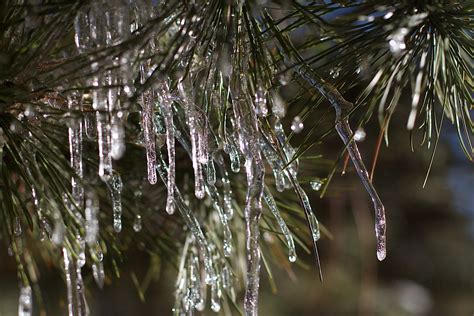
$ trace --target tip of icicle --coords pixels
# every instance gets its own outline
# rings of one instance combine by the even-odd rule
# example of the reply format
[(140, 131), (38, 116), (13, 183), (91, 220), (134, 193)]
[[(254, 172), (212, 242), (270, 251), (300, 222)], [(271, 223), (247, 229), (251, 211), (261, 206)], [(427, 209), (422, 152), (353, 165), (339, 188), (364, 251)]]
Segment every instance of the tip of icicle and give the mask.
[(377, 253), (377, 257), (379, 261), (383, 261), (386, 257), (386, 252), (384, 251), (378, 251)]

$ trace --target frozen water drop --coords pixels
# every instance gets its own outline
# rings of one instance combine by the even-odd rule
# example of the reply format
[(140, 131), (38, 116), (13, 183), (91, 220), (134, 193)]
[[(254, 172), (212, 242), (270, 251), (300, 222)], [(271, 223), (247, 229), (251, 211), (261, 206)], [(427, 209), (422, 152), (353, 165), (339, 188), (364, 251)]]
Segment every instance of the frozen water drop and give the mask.
[(318, 191), (321, 189), (323, 184), (324, 184), (324, 180), (319, 178), (311, 181), (310, 180), (310, 185), (313, 190)]
[(329, 74), (330, 74), (331, 77), (335, 79), (339, 77), (340, 72), (340, 68), (339, 67), (335, 67), (331, 69)]
[(17, 215), (15, 218), (15, 220), (13, 230), (15, 236), (21, 236), (22, 232), (22, 227), (20, 219)]
[(354, 135), (354, 140), (360, 142), (364, 141), (366, 136), (366, 133), (364, 129), (365, 128), (359, 127), (356, 131)]
[(389, 36), (389, 46), (390, 50), (394, 55), (398, 55), (399, 54), (404, 50), (406, 49), (405, 38), (405, 37), (408, 33), (409, 30), (406, 28), (399, 28)]
[(140, 214), (137, 214), (135, 217), (135, 218), (133, 226), (133, 230), (136, 232), (137, 232), (141, 231), (142, 227), (142, 219)]
[(302, 119), (298, 116), (295, 116), (292, 122), (291, 129), (294, 133), (299, 133), (303, 130), (304, 126)]

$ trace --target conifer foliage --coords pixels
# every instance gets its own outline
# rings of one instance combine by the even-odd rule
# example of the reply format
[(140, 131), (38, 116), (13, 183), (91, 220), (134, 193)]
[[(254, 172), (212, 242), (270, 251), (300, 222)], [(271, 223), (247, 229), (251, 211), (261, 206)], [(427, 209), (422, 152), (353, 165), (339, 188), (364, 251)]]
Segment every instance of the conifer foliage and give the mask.
[[(434, 156), (444, 121), (454, 124), (467, 159), (473, 160), (472, 84), (472, 42), (473, 4), (468, 1), (384, 1), (138, 0), (3, 0), (0, 6), (0, 237), (17, 263), (20, 283), (19, 315), (32, 315), (33, 307), (42, 310), (42, 292), (38, 285), (38, 270), (46, 262), (63, 271), (69, 315), (88, 315), (87, 290), (82, 269), (89, 266), (99, 287), (119, 273), (121, 254), (139, 239), (150, 255), (170, 261), (177, 269), (174, 315), (186, 315), (203, 310), (208, 303), (216, 313), (231, 303), (248, 315), (257, 315), (261, 268), (271, 251), (262, 246), (261, 230), (274, 233), (292, 263), (297, 260), (296, 248), (307, 249), (306, 241), (311, 240), (316, 265), (322, 279), (317, 243), (325, 231), (312, 207), (299, 171), (299, 163), (316, 143), (324, 142), (334, 132), (341, 140), (341, 155), (346, 152), (373, 203), (377, 259), (386, 258), (386, 222), (384, 205), (372, 183), (373, 173), (365, 165), (356, 143), (365, 137), (364, 125), (372, 119), (380, 123), (379, 147), (382, 140), (388, 144), (391, 118), (400, 112), (405, 118), (412, 145), (420, 140)], [(324, 194), (336, 167), (323, 179), (312, 179), (311, 188)], [(321, 108), (331, 109), (322, 124), (306, 119)], [(295, 147), (292, 139), (298, 136), (303, 140)], [(289, 120), (292, 128), (285, 130), (283, 123)], [(245, 288), (236, 286), (238, 277)], [(286, 113), (299, 113), (290, 119)]]

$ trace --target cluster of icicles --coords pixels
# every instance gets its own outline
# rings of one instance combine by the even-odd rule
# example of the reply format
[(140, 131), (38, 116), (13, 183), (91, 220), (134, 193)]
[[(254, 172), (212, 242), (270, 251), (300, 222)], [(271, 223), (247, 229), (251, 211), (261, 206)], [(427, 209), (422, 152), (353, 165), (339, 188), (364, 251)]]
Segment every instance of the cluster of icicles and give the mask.
[[(231, 129), (222, 135), (213, 132), (204, 111), (194, 103), (192, 83), (188, 80), (181, 80), (176, 89), (172, 91), (166, 78), (143, 91), (138, 101), (141, 107), (141, 126), (146, 153), (148, 182), (155, 185), (160, 178), (167, 189), (166, 212), (171, 215), (178, 211), (188, 228), (188, 234), (182, 250), (176, 287), (176, 301), (173, 311), (176, 315), (190, 315), (195, 310), (204, 310), (209, 287), (211, 310), (220, 311), (224, 292), (235, 300), (232, 268), (226, 258), (233, 254), (233, 238), (229, 223), (235, 213), (229, 172), (240, 173), (241, 164), (245, 166), (247, 189), (245, 208), (247, 267), (244, 305), (245, 315), (257, 315), (260, 270), (259, 225), (263, 204), (266, 204), (275, 218), (286, 241), (289, 261), (295, 262), (296, 254), (293, 237), (281, 215), (271, 191), (265, 184), (265, 163), (272, 169), (277, 192), (292, 188), (300, 199), (315, 243), (320, 237), (319, 225), (306, 193), (297, 180), (297, 161), (292, 159), (295, 153), (288, 141), (279, 118), (284, 116), (284, 105), (274, 101), (272, 111), (275, 116), (272, 134), (259, 129), (259, 118), (269, 115), (264, 87), (259, 88), (252, 106), (247, 106), (246, 73), (241, 73), (241, 91), (230, 91), (232, 102)], [(122, 215), (121, 194), (123, 184), (119, 174), (113, 168), (113, 160), (121, 158), (125, 151), (124, 119), (128, 108), (120, 102), (136, 93), (133, 79), (137, 70), (143, 84), (157, 67), (145, 59), (139, 67), (132, 69), (130, 57), (126, 53), (114, 61), (117, 67), (112, 69), (102, 68), (95, 61), (91, 65), (91, 76), (84, 85), (93, 87), (90, 92), (95, 118), (87, 117), (69, 128), (70, 162), (76, 174), (71, 180), (73, 199), (77, 205), (84, 205), (83, 210), (78, 209), (75, 215), (84, 228), (85, 236), (77, 236), (80, 247), (78, 259), (74, 259), (67, 247), (62, 247), (67, 293), (69, 315), (87, 315), (88, 311), (81, 271), (86, 262), (85, 250), (86, 244), (92, 253), (94, 278), (101, 287), (104, 281), (103, 257), (98, 241), (99, 224), (98, 220), (99, 204), (94, 192), (86, 192), (77, 179), (83, 177), (82, 138), (84, 134), (97, 140), (99, 155), (99, 175), (106, 184), (112, 201), (113, 227), (118, 234), (122, 228)], [(98, 4), (92, 4), (89, 12), (79, 12), (75, 22), (75, 41), (79, 54), (86, 54), (92, 51), (122, 43), (139, 27), (140, 16), (130, 17), (129, 7), (119, 7), (104, 12)], [(197, 199), (209, 199), (222, 229), (222, 249), (208, 239), (198, 219), (191, 209), (187, 199), (175, 184), (175, 153), (176, 141), (189, 155), (192, 162), (194, 177), (194, 192)], [(359, 172), (366, 172), (350, 129), (338, 129)], [(31, 287), (26, 286), (21, 289), (19, 315), (31, 315), (32, 307)], [(381, 261), (385, 256), (384, 230), (385, 218), (377, 217), (376, 229), (378, 237), (378, 257)], [(68, 105), (70, 110), (81, 111), (84, 96), (78, 92), (69, 92)], [(186, 127), (184, 131), (176, 126), (175, 112), (178, 105), (184, 109)], [(166, 139), (166, 157), (157, 146), (157, 134)], [(138, 214), (132, 227), (138, 232), (142, 227), (141, 218)], [(230, 170), (226, 169), (226, 154), (230, 163)]]

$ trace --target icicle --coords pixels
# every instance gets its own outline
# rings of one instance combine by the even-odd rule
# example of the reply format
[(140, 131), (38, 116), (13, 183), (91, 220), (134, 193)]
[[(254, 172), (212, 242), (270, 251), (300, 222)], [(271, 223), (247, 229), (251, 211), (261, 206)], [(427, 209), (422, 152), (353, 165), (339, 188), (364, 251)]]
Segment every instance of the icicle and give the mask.
[[(179, 83), (178, 87), (182, 96), (185, 101), (185, 106), (186, 122), (189, 128), (191, 142), (192, 158), (192, 162), (194, 171), (195, 187), (195, 196), (199, 199), (204, 198), (205, 194), (203, 172), (202, 164), (201, 160), (204, 153), (203, 154), (204, 149), (202, 148), (207, 137), (200, 131), (199, 118), (197, 114), (196, 115), (195, 105), (189, 101), (182, 83)], [(209, 153), (205, 153), (206, 159), (208, 154)]]
[(32, 290), (30, 286), (29, 285), (27, 286), (22, 286), (20, 290), (19, 302), (18, 313), (19, 316), (31, 316), (33, 312), (33, 305)]
[(266, 99), (264, 89), (261, 87), (259, 87), (256, 92), (255, 97), (255, 102), (256, 112), (258, 116), (265, 117), (268, 115), (268, 111), (266, 103)]
[(245, 210), (246, 228), (247, 271), (247, 280), (244, 305), (246, 315), (258, 315), (258, 301), (260, 262), (260, 256), (259, 237), (260, 233), (258, 224), (262, 211), (261, 198), (263, 194), (263, 185), (264, 171), (262, 161), (254, 161), (248, 157), (246, 163), (246, 168), (248, 187)]
[(110, 134), (110, 149), (111, 147), (110, 155), (113, 159), (117, 160), (121, 158), (124, 154), (126, 149), (125, 142), (125, 132), (123, 124), (123, 120), (125, 116), (125, 114), (123, 111), (110, 109), (109, 112), (116, 111), (116, 113), (111, 117)]
[(207, 176), (207, 183), (210, 185), (214, 185), (216, 182), (216, 172), (214, 162), (212, 158), (213, 157), (209, 158), (206, 166)]
[(300, 185), (296, 179), (295, 180), (296, 189), (300, 198), (302, 202), (303, 207), (307, 215), (311, 232), (313, 239), (314, 243), (315, 242), (320, 239), (320, 234), (319, 223), (313, 211), (308, 197), (306, 193)]
[(336, 123), (336, 129), (340, 137), (347, 146), (347, 149), (352, 161), (359, 176), (373, 202), (375, 213), (375, 228), (377, 243), (377, 258), (381, 261), (385, 259), (386, 255), (386, 234), (385, 236), (386, 229), (385, 208), (369, 178), (369, 176), (356, 143), (352, 138), (353, 133), (346, 119)]
[(156, 153), (155, 134), (153, 128), (153, 109), (151, 101), (148, 95), (146, 96), (148, 97), (142, 96), (142, 127), (144, 135), (146, 152), (147, 162), (148, 181), (152, 184), (155, 184), (157, 181), (156, 166)]
[[(68, 128), (70, 159), (70, 165), (76, 174), (71, 178), (72, 196), (76, 207), (74, 207), (76, 216), (79, 221), (83, 220), (80, 211), (83, 207), (84, 195), (84, 187), (78, 182), (83, 176), (82, 149), (82, 120), (78, 120)], [(71, 111), (81, 111), (81, 97), (76, 94), (78, 93), (74, 93), (68, 96), (68, 109)]]
[[(107, 105), (107, 100), (104, 95), (103, 91), (98, 90), (99, 84), (99, 77), (94, 75), (93, 82), (93, 86), (96, 87), (93, 91), (93, 107), (96, 112), (97, 133), (99, 153), (99, 175), (105, 182), (111, 176), (112, 172), (111, 140), (109, 116)], [(97, 71), (98, 67), (97, 62), (92, 64), (93, 71)]]
[(99, 288), (102, 288), (104, 284), (105, 275), (104, 270), (103, 263), (101, 262), (94, 262), (92, 266), (93, 274), (94, 279)]
[[(285, 134), (283, 127), (279, 120), (275, 122), (274, 129), (276, 135), (283, 149), (283, 151), (286, 157), (284, 163), (280, 162), (282, 169), (286, 164), (286, 162), (293, 161), (290, 165), (286, 167), (287, 173), (289, 177), (297, 178), (298, 166), (298, 161), (292, 159), (296, 153), (295, 149), (290, 145)], [(292, 187), (290, 181), (287, 182), (285, 181), (286, 188)], [(276, 154), (276, 161), (281, 161), (280, 157)]]
[(64, 237), (65, 231), (64, 223), (63, 223), (61, 215), (56, 215), (60, 212), (55, 211), (54, 214), (54, 228), (52, 236), (52, 240), (54, 244), (59, 245), (61, 245), (63, 241)]
[(66, 283), (67, 291), (68, 311), (68, 315), (70, 316), (74, 316), (75, 309), (74, 308), (74, 299), (73, 292), (71, 268), (71, 258), (68, 250), (64, 247), (62, 248), (63, 254), (64, 266)]
[(293, 237), (285, 222), (280, 213), (273, 197), (267, 188), (264, 193), (264, 199), (276, 220), (286, 240), (288, 249), (288, 257), (290, 262), (295, 262), (297, 257), (294, 242)]
[(90, 191), (86, 192), (85, 213), (85, 229), (86, 235), (85, 240), (90, 247), (96, 243), (99, 231), (99, 222), (98, 218), (99, 208), (97, 197), (96, 197), (94, 192)]
[(277, 154), (275, 150), (264, 140), (262, 138), (260, 145), (266, 159), (270, 165), (274, 176), (276, 188), (278, 192), (283, 192), (286, 186), (286, 182), (285, 175), (283, 169), (285, 164), (282, 160)]
[(234, 173), (238, 173), (240, 170), (240, 161), (239, 154), (236, 147), (234, 146), (232, 146), (229, 155), (231, 162), (231, 169)]
[(221, 274), (222, 286), (227, 292), (233, 301), (234, 299), (235, 301), (235, 291), (233, 285), (233, 278), (232, 273), (229, 268), (227, 263), (224, 260), (223, 266), (221, 270)]
[[(175, 197), (174, 201), (176, 204), (187, 226), (190, 230), (196, 241), (199, 247), (200, 253), (203, 258), (204, 266), (206, 272), (206, 276), (205, 280), (206, 284), (211, 284), (216, 281), (217, 276), (213, 267), (208, 244), (200, 226), (199, 222), (193, 213), (186, 204), (183, 199), (178, 189), (174, 186)], [(160, 152), (158, 151), (159, 158), (157, 166), (160, 177), (164, 183), (167, 183), (167, 170), (170, 170), (166, 166)]]
[(109, 191), (111, 196), (112, 201), (113, 215), (113, 225), (114, 229), (118, 234), (122, 229), (122, 223), (121, 219), (122, 215), (122, 210), (121, 193), (123, 186), (121, 178), (119, 174), (115, 172), (113, 172), (106, 182)]
[(215, 313), (219, 312), (221, 308), (220, 301), (219, 296), (220, 298), (220, 289), (218, 288), (218, 284), (217, 282), (211, 285), (211, 308)]
[(165, 82), (162, 86), (161, 96), (160, 94), (161, 99), (160, 103), (166, 129), (166, 137), (168, 156), (167, 188), (167, 195), (166, 210), (168, 214), (173, 214), (175, 210), (174, 192), (175, 186), (175, 143), (174, 132), (173, 117), (172, 102), (169, 98), (169, 92), (168, 87)]
[(84, 284), (82, 276), (82, 267), (86, 264), (85, 249), (85, 243), (84, 239), (80, 236), (77, 237), (80, 248), (78, 254), (78, 258), (76, 262), (76, 276), (75, 274), (76, 282), (76, 291), (75, 293), (77, 305), (76, 308), (77, 315), (89, 315), (87, 303), (84, 291)]
[(202, 310), (205, 306), (204, 301), (201, 295), (201, 283), (199, 265), (199, 261), (197, 257), (191, 254), (189, 261), (189, 276), (191, 299), (192, 303), (192, 307), (198, 310)]
[(386, 228), (385, 209), (373, 185), (369, 178), (367, 170), (364, 164), (356, 143), (352, 138), (353, 134), (348, 121), (347, 116), (348, 110), (352, 108), (353, 104), (345, 100), (338, 90), (320, 78), (315, 77), (311, 70), (301, 66), (298, 70), (299, 74), (313, 86), (317, 89), (330, 101), (336, 112), (336, 122), (335, 126), (339, 136), (347, 147), (347, 150), (349, 154), (361, 181), (364, 185), (373, 202), (375, 213), (375, 228), (377, 243), (377, 258), (382, 261), (386, 256)]
[(229, 156), (231, 163), (231, 168), (232, 172), (237, 173), (240, 171), (240, 159), (239, 155), (238, 150), (234, 143), (233, 138), (230, 137), (224, 145), (224, 152), (226, 152)]
[(211, 185), (207, 185), (206, 188), (209, 197), (212, 199), (213, 207), (218, 214), (221, 223), (223, 228), (223, 248), (224, 256), (229, 257), (232, 253), (232, 233), (228, 224), (228, 219), (223, 209), (220, 204), (220, 199), (219, 194), (215, 186)]
[(232, 191), (227, 171), (223, 165), (220, 166), (221, 172), (221, 178), (223, 189), (223, 200), (224, 212), (227, 219), (227, 220), (231, 220), (232, 216), (233, 218), (234, 210), (232, 204)]
[(90, 140), (95, 140), (97, 137), (97, 132), (96, 119), (93, 113), (84, 113), (84, 129), (86, 137)]
[(142, 219), (140, 214), (137, 214), (135, 217), (135, 219), (133, 225), (133, 230), (136, 232), (140, 232), (142, 228)]

